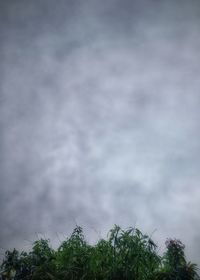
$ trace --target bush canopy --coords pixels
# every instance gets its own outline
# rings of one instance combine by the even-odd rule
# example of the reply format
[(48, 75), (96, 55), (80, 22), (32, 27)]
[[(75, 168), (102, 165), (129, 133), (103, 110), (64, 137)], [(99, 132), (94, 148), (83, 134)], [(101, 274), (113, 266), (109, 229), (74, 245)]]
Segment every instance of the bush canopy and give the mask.
[(87, 243), (83, 234), (82, 228), (77, 226), (69, 238), (61, 243), (61, 245), (55, 251), (50, 245), (49, 240), (43, 239), (35, 241), (30, 252), (20, 252), (15, 249), (12, 251), (6, 251), (1, 267), (0, 276), (0, 280), (97, 280), (193, 280), (200, 279), (197, 273), (197, 265), (186, 261), (184, 250), (185, 247), (180, 240), (174, 239), (168, 239), (166, 242), (166, 250), (162, 256), (158, 255), (157, 246), (149, 236), (143, 234), (138, 228), (129, 228), (123, 231), (119, 226), (115, 225), (109, 232), (107, 239), (101, 239), (93, 246)]

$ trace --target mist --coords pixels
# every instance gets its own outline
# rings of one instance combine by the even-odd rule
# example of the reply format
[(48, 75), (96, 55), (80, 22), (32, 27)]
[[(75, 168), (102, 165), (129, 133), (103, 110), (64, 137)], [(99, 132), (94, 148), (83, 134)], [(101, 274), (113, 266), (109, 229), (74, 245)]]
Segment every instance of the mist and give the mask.
[(167, 237), (180, 238), (186, 246), (188, 256), (195, 262), (200, 264), (200, 220), (199, 216), (200, 206), (199, 168), (200, 164), (200, 92), (200, 51), (199, 25), (200, 21), (200, 1), (138, 1), (125, 0), (96, 1), (65, 0), (22, 1), (0, 1), (0, 155), (0, 225), (0, 248), (25, 247), (27, 240), (36, 240), (36, 233), (52, 238), (55, 245), (78, 224), (83, 227), (87, 237), (91, 243), (105, 234), (115, 223), (123, 227), (136, 226), (149, 234), (153, 233), (153, 239), (163, 246)]

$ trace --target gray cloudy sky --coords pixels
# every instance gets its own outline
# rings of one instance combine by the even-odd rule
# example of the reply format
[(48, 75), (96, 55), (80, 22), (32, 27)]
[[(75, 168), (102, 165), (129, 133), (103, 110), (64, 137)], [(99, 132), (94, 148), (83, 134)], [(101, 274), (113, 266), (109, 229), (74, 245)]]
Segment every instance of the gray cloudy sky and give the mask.
[(123, 227), (136, 225), (145, 232), (151, 234), (155, 229), (154, 238), (162, 247), (167, 237), (178, 237), (187, 245), (189, 258), (200, 264), (200, 171), (200, 109), (200, 1), (124, 0), (99, 1), (95, 0), (47, 0), (40, 1), (26, 0), (1, 0), (0, 5), (0, 180), (1, 184), (0, 197), (0, 247), (4, 248), (26, 246), (26, 240), (35, 240), (35, 232), (57, 239), (70, 232), (77, 223), (84, 227), (89, 240), (94, 240), (103, 235), (116, 223)]

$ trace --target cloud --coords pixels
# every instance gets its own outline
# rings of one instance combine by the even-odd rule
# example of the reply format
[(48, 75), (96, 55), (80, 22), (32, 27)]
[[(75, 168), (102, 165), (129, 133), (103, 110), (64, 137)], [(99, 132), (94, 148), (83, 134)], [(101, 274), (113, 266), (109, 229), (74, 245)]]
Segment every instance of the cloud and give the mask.
[(199, 262), (200, 257), (196, 251), (198, 235), (199, 161), (199, 53), (198, 20), (199, 6), (197, 1), (183, 2), (180, 8), (178, 1), (163, 3), (152, 0), (150, 5), (143, 1), (112, 1), (100, 5), (98, 1), (60, 1), (57, 5), (52, 1), (34, 2), (20, 1), (16, 3), (12, 1), (2, 4), (1, 33), (3, 40), (2, 46), (0, 115), (1, 143), (0, 177), (1, 183), (1, 246), (22, 246), (24, 239), (32, 239), (36, 231), (51, 235), (57, 232), (69, 233), (77, 222), (84, 226), (90, 240), (95, 240), (96, 234), (91, 228), (104, 234), (115, 223), (127, 226), (136, 224), (149, 233), (157, 228), (156, 238), (161, 241), (169, 236), (175, 235), (182, 238), (190, 246), (190, 257)]

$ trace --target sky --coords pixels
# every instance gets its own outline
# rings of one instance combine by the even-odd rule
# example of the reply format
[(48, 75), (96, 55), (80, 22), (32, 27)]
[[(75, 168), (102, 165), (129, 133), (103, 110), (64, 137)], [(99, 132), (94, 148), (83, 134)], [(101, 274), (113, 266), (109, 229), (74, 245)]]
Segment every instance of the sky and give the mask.
[(185, 245), (188, 258), (200, 265), (200, 169), (200, 77), (200, 5), (199, 1), (157, 0), (84, 0), (45, 0), (41, 1), (25, 0), (1, 0), (0, 5), (0, 223), (0, 245), (1, 249), (26, 247), (39, 236), (52, 238), (53, 243), (57, 244), (65, 238), (77, 224), (83, 227), (88, 240), (92, 242), (104, 236), (115, 223), (123, 227), (136, 226), (146, 233), (151, 234), (161, 250), (167, 237), (180, 238)]

